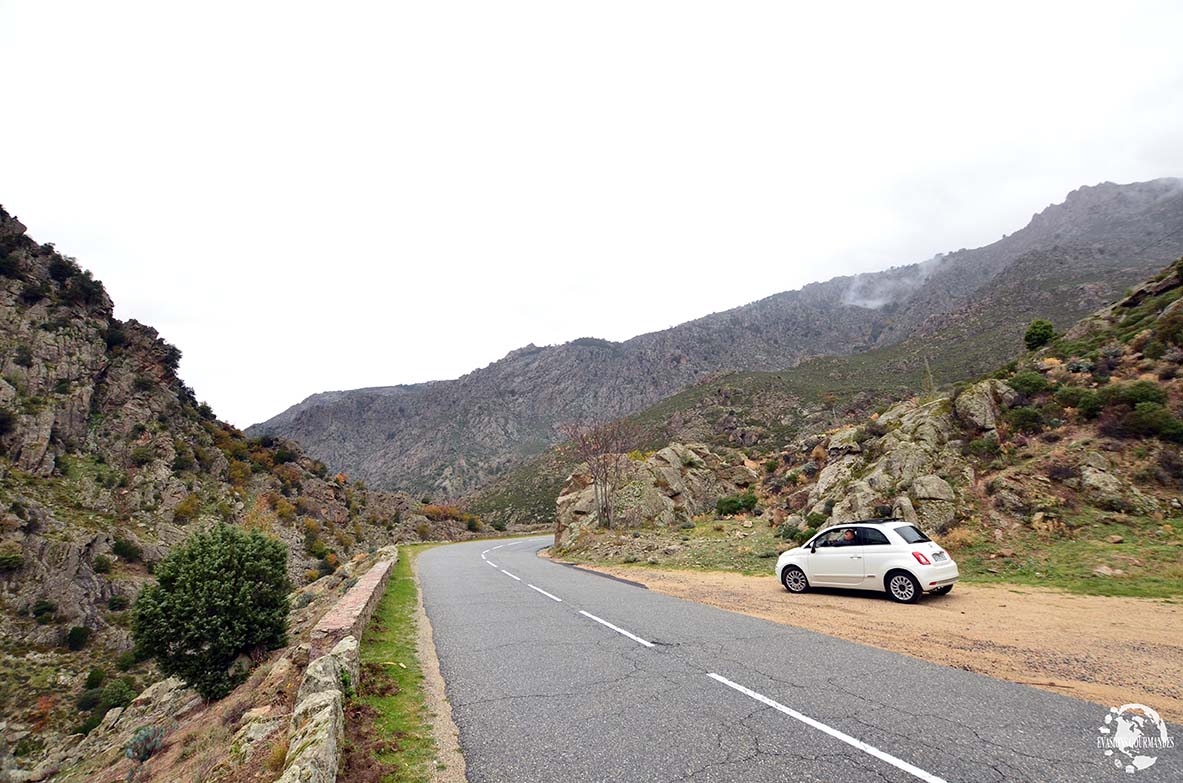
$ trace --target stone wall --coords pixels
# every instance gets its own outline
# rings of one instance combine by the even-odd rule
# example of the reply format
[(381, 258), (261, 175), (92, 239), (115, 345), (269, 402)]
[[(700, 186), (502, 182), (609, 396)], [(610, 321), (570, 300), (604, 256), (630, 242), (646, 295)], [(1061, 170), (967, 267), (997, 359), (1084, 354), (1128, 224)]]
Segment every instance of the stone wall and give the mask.
[[(303, 675), (290, 721), (288, 750), (283, 773), (276, 783), (335, 783), (344, 739), (344, 702), (358, 685), (360, 673), (359, 640), (385, 590), (399, 553), (392, 546), (388, 554), (372, 566), (320, 621), (312, 632), (312, 658)], [(323, 652), (330, 644), (331, 650)]]
[(336, 605), (325, 614), (311, 632), (312, 657), (321, 655), (340, 640), (350, 635), (359, 640), (377, 604), (383, 594), (398, 556), (397, 548), (392, 546), (379, 550), (381, 557), (354, 585)]

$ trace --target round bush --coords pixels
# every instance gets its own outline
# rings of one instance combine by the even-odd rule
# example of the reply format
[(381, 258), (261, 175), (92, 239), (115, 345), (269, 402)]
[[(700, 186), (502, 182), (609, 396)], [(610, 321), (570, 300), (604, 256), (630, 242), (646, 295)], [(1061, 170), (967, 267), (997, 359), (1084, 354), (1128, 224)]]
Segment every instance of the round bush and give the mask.
[(286, 641), (290, 583), (286, 573), (287, 546), (254, 530), (248, 533), (221, 523), (208, 531), (195, 533), (156, 566), (157, 583), (144, 589), (133, 608), (132, 630), (139, 654), (156, 659), (164, 673), (179, 676), (208, 700), (225, 697), (245, 672), (230, 672), (231, 663), (242, 654), (279, 647)]

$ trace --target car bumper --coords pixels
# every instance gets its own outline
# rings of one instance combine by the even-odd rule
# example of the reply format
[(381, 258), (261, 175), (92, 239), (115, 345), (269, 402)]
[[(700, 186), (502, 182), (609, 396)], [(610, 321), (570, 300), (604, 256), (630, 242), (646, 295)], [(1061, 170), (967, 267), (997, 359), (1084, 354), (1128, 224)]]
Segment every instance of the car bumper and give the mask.
[(959, 572), (955, 562), (950, 562), (939, 566), (932, 566), (922, 569), (921, 573), (916, 574), (918, 580), (921, 584), (922, 590), (927, 592), (952, 585), (959, 580)]

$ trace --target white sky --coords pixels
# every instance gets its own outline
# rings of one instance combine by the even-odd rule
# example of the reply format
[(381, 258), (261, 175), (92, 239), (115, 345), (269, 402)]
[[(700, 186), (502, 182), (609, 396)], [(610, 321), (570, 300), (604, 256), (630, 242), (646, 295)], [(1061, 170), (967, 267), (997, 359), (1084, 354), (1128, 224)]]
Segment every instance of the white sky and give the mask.
[(587, 335), (623, 339), (839, 274), (878, 269), (996, 240), (1078, 185), (1183, 175), (1183, 3), (877, 3), (861, 5), (773, 2), (334, 2), (75, 2), (0, 0), (0, 69), (2, 90), (0, 202), (29, 226), (31, 236), (75, 257), (108, 285), (119, 317), (146, 321), (183, 350), (182, 376), (225, 419), (244, 427), (317, 391), (455, 377), (527, 343), (549, 344)]

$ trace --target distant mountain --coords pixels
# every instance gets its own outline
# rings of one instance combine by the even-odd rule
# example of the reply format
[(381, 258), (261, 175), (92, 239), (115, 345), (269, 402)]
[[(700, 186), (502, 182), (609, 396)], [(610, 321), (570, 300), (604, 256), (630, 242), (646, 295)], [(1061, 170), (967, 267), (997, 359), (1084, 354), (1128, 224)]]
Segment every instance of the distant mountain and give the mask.
[[(950, 369), (950, 377), (960, 377), (972, 366), (986, 367), (1013, 352), (1013, 344), (998, 345), (996, 338), (1012, 336), (1026, 313), (1045, 313), (1070, 323), (1183, 253), (1183, 179), (1161, 179), (1143, 183), (1083, 187), (1034, 216), (1026, 227), (986, 247), (945, 253), (927, 261), (880, 272), (832, 279), (620, 343), (588, 338), (548, 347), (528, 346), (454, 381), (320, 393), (247, 430), (249, 435), (272, 434), (297, 440), (316, 458), (374, 485), (454, 498), (495, 480), (557, 441), (556, 424), (570, 420), (605, 420), (641, 411), (683, 389), (698, 388), (718, 373), (736, 371), (775, 373), (816, 358), (872, 354), (879, 370), (884, 351), (899, 345), (897, 361), (915, 371), (917, 361), (968, 365)], [(938, 358), (943, 349), (965, 343), (957, 335), (970, 338), (974, 351)], [(906, 390), (910, 385), (888, 375), (887, 382)], [(857, 358), (843, 366), (857, 369)]]

